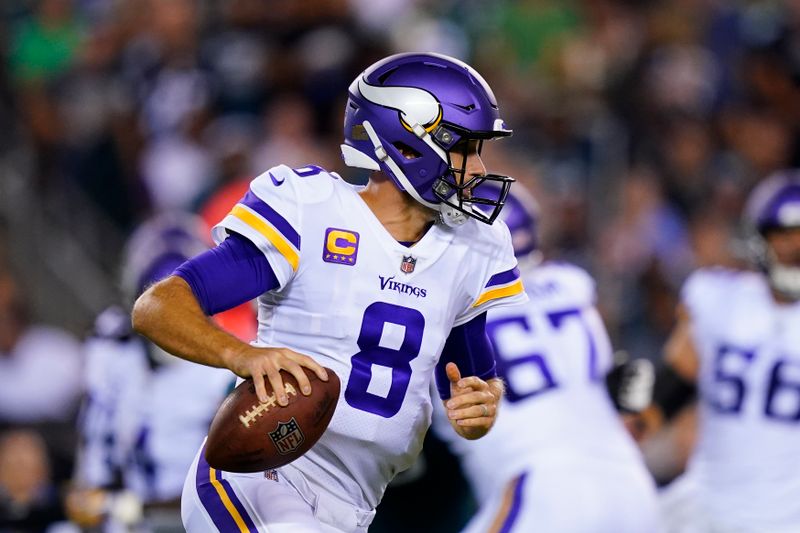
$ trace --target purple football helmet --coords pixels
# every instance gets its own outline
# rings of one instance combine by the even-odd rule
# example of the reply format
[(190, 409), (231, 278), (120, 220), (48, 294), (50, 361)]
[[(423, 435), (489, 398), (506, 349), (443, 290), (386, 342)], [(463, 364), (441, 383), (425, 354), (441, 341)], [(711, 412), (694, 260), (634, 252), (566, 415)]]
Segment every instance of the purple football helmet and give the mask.
[[(744, 223), (749, 237), (750, 248), (758, 265), (767, 275), (774, 290), (793, 300), (800, 300), (800, 268), (795, 265), (780, 264), (769, 246), (766, 237), (772, 232), (800, 228), (800, 170), (793, 169), (775, 173), (764, 180), (752, 191), (745, 207)], [(800, 257), (800, 249), (796, 252)]]
[[(418, 202), (441, 213), (444, 221), (450, 225), (458, 225), (470, 217), (491, 224), (499, 213), (512, 178), (495, 174), (488, 174), (459, 182), (456, 175), (464, 176), (468, 141), (476, 141), (479, 151), (483, 141), (512, 135), (500, 117), (496, 100), (489, 86), (475, 70), (461, 61), (440, 54), (397, 54), (381, 60), (368, 68), (354, 80), (350, 87), (344, 122), (345, 143), (341, 146), (344, 162), (349, 166), (385, 172), (400, 190), (406, 191)], [(483, 182), (496, 182), (502, 190), (499, 199), (482, 198), (474, 194), (475, 189)], [(449, 152), (464, 149), (464, 162), (461, 168), (453, 168)]]
[(159, 214), (147, 220), (136, 229), (127, 242), (123, 253), (122, 272), (122, 288), (126, 298), (132, 301), (149, 285), (170, 275), (177, 267), (190, 258), (201, 253), (209, 248), (209, 241), (203, 237), (207, 232), (205, 224), (199, 217), (186, 213), (175, 212)]

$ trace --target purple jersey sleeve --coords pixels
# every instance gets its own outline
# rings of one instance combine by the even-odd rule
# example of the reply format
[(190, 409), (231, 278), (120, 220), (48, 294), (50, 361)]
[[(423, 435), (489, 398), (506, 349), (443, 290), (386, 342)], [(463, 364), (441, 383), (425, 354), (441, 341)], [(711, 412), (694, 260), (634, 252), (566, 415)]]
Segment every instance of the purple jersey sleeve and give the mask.
[(251, 241), (236, 233), (231, 233), (229, 237), (217, 246), (185, 262), (175, 270), (174, 274), (185, 280), (191, 288), (205, 314), (212, 315), (233, 308), (279, 286), (277, 279), (265, 256)]
[(463, 377), (476, 376), (484, 380), (497, 377), (494, 351), (486, 332), (486, 313), (482, 313), (466, 323), (452, 329), (443, 349), (442, 354), (435, 370), (436, 383), (440, 397), (444, 400), (450, 398), (450, 383), (447, 377), (445, 369), (448, 362), (454, 362), (458, 367)]

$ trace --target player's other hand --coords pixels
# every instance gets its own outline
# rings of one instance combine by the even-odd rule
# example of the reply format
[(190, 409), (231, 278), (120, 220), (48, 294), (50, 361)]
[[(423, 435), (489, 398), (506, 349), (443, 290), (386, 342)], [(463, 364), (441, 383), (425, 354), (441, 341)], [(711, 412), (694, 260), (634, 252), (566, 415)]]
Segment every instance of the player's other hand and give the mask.
[(293, 375), (297, 381), (304, 395), (311, 395), (311, 385), (302, 367), (310, 368), (322, 381), (328, 381), (327, 371), (312, 358), (286, 348), (269, 348), (244, 345), (238, 350), (223, 357), (227, 367), (237, 375), (244, 378), (252, 377), (258, 398), (262, 402), (268, 402), (268, 395), (265, 384), (265, 379), (269, 381), (273, 391), (277, 391), (277, 401), (279, 405), (284, 406), (288, 405), (288, 401), (280, 371), (284, 370)]
[(455, 431), (464, 438), (472, 440), (482, 437), (488, 432), (495, 422), (498, 411), (499, 402), (502, 395), (502, 382), (494, 379), (489, 382), (475, 376), (462, 377), (460, 371), (455, 363), (450, 362), (445, 366), (446, 374), (450, 382), (451, 397), (444, 402), (448, 417)]

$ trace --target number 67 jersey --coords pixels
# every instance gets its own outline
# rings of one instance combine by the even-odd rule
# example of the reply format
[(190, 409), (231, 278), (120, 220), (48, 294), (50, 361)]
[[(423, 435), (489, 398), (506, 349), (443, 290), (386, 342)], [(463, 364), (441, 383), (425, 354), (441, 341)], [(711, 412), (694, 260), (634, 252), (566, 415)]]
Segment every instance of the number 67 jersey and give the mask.
[(299, 490), (307, 483), (314, 492), (325, 491), (358, 508), (369, 511), (377, 506), (387, 484), (396, 473), (407, 468), (418, 454), (431, 417), (430, 381), (450, 330), (494, 306), (526, 300), (506, 225), (499, 221), (490, 226), (471, 219), (455, 229), (435, 223), (419, 242), (409, 248), (395, 241), (360, 197), (356, 188), (318, 167), (294, 169), (279, 165), (253, 180), (249, 192), (214, 230), (214, 239), (221, 242), (229, 231), (248, 237), (266, 256), (281, 286), (260, 296), (257, 346), (286, 347), (308, 355), (336, 372), (343, 385), (338, 405), (327, 432), (307, 454), (278, 471)]
[(552, 262), (521, 268), (527, 292), (531, 298), (530, 303), (489, 312), (486, 329), (495, 349), (498, 373), (506, 382), (506, 392), (496, 424), (488, 436), (472, 441), (456, 438), (442, 408), (436, 410), (434, 428), (457, 456), (481, 507), (463, 533), (478, 533), (487, 531), (597, 533), (659, 533), (656, 490), (633, 440), (624, 428), (605, 388), (605, 377), (612, 365), (612, 346), (595, 305), (595, 282), (581, 269), (569, 264)]

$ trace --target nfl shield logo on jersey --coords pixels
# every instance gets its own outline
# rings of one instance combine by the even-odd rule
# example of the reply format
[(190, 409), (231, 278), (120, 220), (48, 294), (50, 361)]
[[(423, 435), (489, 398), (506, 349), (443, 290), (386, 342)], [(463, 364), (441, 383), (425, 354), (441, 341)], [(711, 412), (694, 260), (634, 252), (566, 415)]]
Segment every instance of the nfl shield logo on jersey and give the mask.
[(407, 274), (411, 273), (414, 271), (417, 259), (412, 256), (403, 256), (400, 269), (403, 272)]
[(284, 423), (280, 422), (275, 430), (269, 433), (270, 438), (273, 442), (278, 452), (285, 455), (294, 451), (305, 441), (304, 436), (299, 427), (294, 417), (292, 417), (289, 422)]

